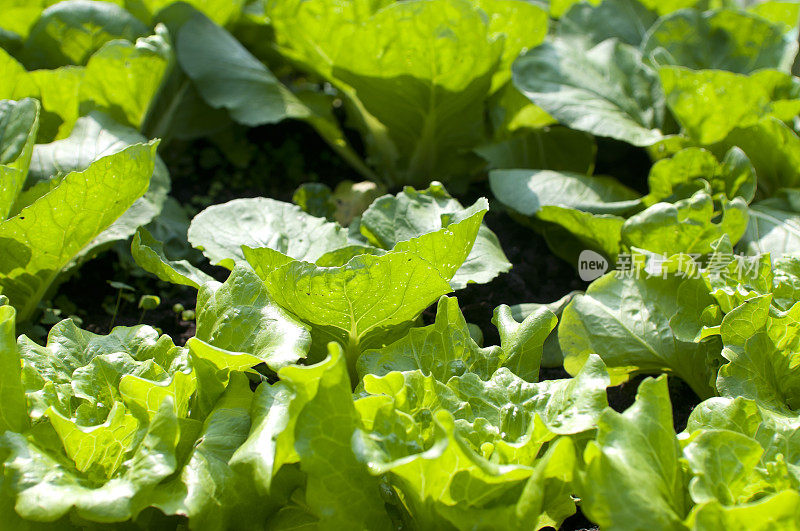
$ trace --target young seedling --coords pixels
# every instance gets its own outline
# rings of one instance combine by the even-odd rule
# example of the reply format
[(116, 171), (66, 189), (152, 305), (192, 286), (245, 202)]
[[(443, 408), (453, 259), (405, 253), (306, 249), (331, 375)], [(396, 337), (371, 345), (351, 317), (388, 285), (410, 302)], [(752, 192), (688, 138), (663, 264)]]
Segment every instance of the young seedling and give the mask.
[(131, 286), (127, 284), (121, 282), (113, 281), (107, 281), (109, 285), (113, 288), (118, 290), (117, 296), (114, 309), (109, 327), (109, 331), (113, 329), (120, 306), (122, 298), (123, 291), (128, 291), (132, 292), (136, 290)]
[(146, 311), (156, 309), (160, 305), (161, 301), (160, 297), (153, 295), (144, 295), (139, 299), (138, 307), (142, 310), (140, 316), (138, 324), (141, 324)]

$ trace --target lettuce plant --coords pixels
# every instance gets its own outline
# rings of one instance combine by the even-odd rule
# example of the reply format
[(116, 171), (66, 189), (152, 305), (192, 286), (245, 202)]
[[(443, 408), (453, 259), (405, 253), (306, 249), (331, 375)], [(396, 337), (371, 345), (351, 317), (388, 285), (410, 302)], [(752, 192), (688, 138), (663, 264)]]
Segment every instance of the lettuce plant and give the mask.
[[(325, 360), (312, 366), (294, 364), (309, 349), (309, 329), (273, 304), (258, 276), (239, 264), (225, 283), (205, 282), (198, 297), (198, 335), (181, 348), (148, 326), (118, 327), (105, 337), (80, 330), (69, 319), (54, 326), (44, 347), (23, 336), (14, 342), (14, 308), (0, 305), (0, 361), (5, 371), (0, 410), (0, 458), (3, 462), (0, 509), (12, 525), (49, 524), (59, 528), (117, 522), (143, 527), (174, 528), (187, 521), (191, 529), (310, 525), (334, 529), (346, 524), (387, 529), (404, 521), (462, 529), (479, 522), (503, 522), (513, 529), (558, 525), (575, 510), (572, 492), (579, 447), (591, 438), (600, 411), (606, 406), (607, 373), (598, 357), (592, 357), (576, 379), (536, 382), (543, 342), (557, 320), (549, 310), (538, 311), (521, 323), (514, 321), (507, 307), (498, 308), (496, 321), (503, 343), (498, 347), (481, 347), (472, 340), (455, 299), (441, 298), (434, 325), (413, 329), (411, 336), (364, 353), (353, 381), (341, 346), (331, 343)], [(269, 381), (251, 369), (265, 362), (275, 372)], [(440, 344), (436, 356), (429, 348)]]
[(511, 63), (521, 50), (540, 44), (547, 30), (547, 13), (536, 5), (515, 0), (468, 2), (464, 0), (429, 0), (400, 3), (353, 1), (338, 6), (324, 0), (301, 2), (291, 0), (265, 3), (263, 15), (274, 35), (274, 50), (295, 67), (330, 84), (343, 101), (349, 124), (360, 133), (367, 151), (364, 159), (350, 145), (332, 111), (331, 99), (324, 93), (304, 91), (293, 92), (228, 33), (198, 13), (181, 28), (177, 44), (179, 62), (210, 106), (227, 109), (235, 121), (251, 126), (292, 118), (306, 121), (365, 177), (389, 184), (425, 184), (432, 175), (445, 182), (463, 180), (482, 166), (482, 161), (469, 151), (491, 138), (483, 123), (483, 112), (490, 106), (489, 97), (508, 86)]
[(732, 529), (793, 529), (799, 517), (797, 464), (798, 460), (797, 419), (773, 413), (744, 398), (714, 398), (701, 403), (691, 415), (685, 432), (676, 437), (672, 427), (672, 415), (665, 377), (656, 380), (648, 379), (641, 384), (635, 404), (622, 414), (607, 409), (600, 417), (596, 439), (585, 450), (586, 469), (581, 476), (582, 509), (593, 519), (606, 529), (629, 529), (632, 525), (674, 529), (710, 530), (721, 527)]
[(749, 210), (747, 203), (754, 198), (757, 184), (756, 172), (746, 155), (738, 147), (731, 148), (720, 161), (708, 150), (693, 147), (681, 150), (671, 157), (660, 160), (652, 166), (648, 178), (650, 192), (646, 195), (639, 194), (610, 177), (585, 175), (545, 170), (496, 170), (490, 173), (490, 182), (495, 196), (520, 215), (525, 216), (542, 232), (553, 250), (565, 259), (574, 260), (582, 249), (592, 249), (614, 260), (622, 253), (630, 253), (633, 248), (669, 256), (676, 253), (707, 254), (712, 252), (711, 244), (726, 233), (735, 243), (746, 234)]

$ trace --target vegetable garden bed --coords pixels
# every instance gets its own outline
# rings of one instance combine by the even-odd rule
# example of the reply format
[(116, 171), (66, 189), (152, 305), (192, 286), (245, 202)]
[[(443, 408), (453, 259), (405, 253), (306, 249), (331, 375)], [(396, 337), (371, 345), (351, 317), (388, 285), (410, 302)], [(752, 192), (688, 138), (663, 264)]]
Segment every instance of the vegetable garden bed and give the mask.
[(795, 1), (653, 0), (360, 0), (0, 1), (0, 516), (3, 529), (277, 530), (282, 529), (499, 529), (800, 530), (800, 81), (796, 76), (800, 3)]

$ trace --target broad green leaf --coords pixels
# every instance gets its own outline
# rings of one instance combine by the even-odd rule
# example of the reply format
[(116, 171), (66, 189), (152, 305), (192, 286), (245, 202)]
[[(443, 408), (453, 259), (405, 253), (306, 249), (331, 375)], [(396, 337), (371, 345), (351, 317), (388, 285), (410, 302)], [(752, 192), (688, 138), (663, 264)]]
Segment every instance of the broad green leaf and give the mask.
[[(663, 67), (658, 70), (670, 110), (688, 135), (704, 146), (723, 141), (734, 128), (744, 128), (754, 125), (763, 117), (774, 116), (787, 121), (800, 112), (800, 102), (797, 84), (786, 74), (772, 70), (761, 70), (749, 76), (718, 70), (702, 70), (698, 71), (675, 67)], [(791, 92), (782, 94), (781, 87), (785, 87)]]
[(365, 177), (374, 178), (373, 174), (349, 145), (346, 137), (331, 113), (329, 106), (319, 106), (319, 94), (294, 94), (276, 78), (274, 74), (235, 39), (232, 35), (200, 13), (196, 13), (183, 23), (178, 32), (176, 50), (179, 63), (205, 101), (214, 109), (226, 109), (234, 121), (249, 126), (277, 123), (285, 119), (298, 119), (307, 121), (329, 144), (337, 152)]
[(644, 54), (657, 64), (684, 66), (695, 69), (708, 69), (727, 70), (740, 73), (749, 73), (762, 68), (774, 68), (788, 72), (798, 46), (786, 35), (781, 27), (770, 23), (761, 17), (738, 10), (723, 9), (713, 11), (683, 10), (661, 18), (651, 30), (646, 41), (642, 47)]
[(725, 430), (743, 434), (751, 437), (755, 435), (763, 419), (759, 408), (753, 401), (741, 397), (733, 398), (714, 397), (699, 404), (692, 412), (687, 422), (686, 433), (692, 433), (702, 430)]
[(81, 110), (82, 114), (90, 110), (99, 110), (109, 115), (120, 123), (138, 130), (142, 125), (152, 101), (160, 89), (169, 65), (173, 60), (172, 56), (173, 52), (169, 38), (163, 28), (157, 27), (155, 35), (140, 39), (133, 43), (122, 41), (109, 42), (90, 58), (86, 66), (83, 80), (80, 87)]
[(711, 147), (712, 151), (719, 157), (733, 146), (738, 146), (747, 156), (755, 167), (758, 178), (758, 188), (762, 197), (772, 197), (779, 188), (800, 187), (800, 139), (792, 129), (774, 117), (765, 117), (752, 126), (733, 129), (723, 141)]
[[(39, 192), (47, 192), (58, 186), (60, 179), (69, 172), (86, 171), (95, 161), (121, 152), (133, 144), (145, 142), (145, 138), (133, 129), (121, 125), (106, 115), (95, 111), (79, 119), (69, 137), (49, 144), (38, 144), (34, 147), (31, 168), (26, 188), (15, 209), (15, 213), (35, 202), (40, 196)], [(160, 213), (171, 187), (170, 176), (166, 167), (160, 157), (156, 156), (151, 180), (147, 192), (105, 230), (94, 238), (72, 261), (78, 262), (116, 241), (127, 240), (139, 226), (147, 224)]]
[(188, 340), (186, 345), (194, 359), (202, 359), (211, 362), (218, 370), (223, 371), (246, 372), (259, 364), (264, 362), (257, 357), (244, 352), (236, 352), (220, 348), (194, 337)]
[[(338, 55), (341, 47), (347, 45), (347, 39), (357, 26), (364, 22), (379, 9), (390, 4), (384, 0), (357, 0), (337, 5), (322, 1), (304, 2), (296, 0), (281, 0), (266, 5), (265, 13), (273, 22), (276, 32), (276, 41), (280, 48), (281, 53), (308, 68), (317, 69), (324, 77), (330, 73), (332, 60)], [(326, 42), (325, 48), (317, 45), (321, 42)]]
[(297, 420), (297, 415), (304, 405), (289, 385), (285, 382), (278, 382), (273, 385), (262, 384), (256, 389), (253, 399), (251, 428), (247, 438), (231, 457), (229, 463), (234, 470), (243, 470), (254, 478), (252, 488), (262, 490), (264, 494), (274, 498), (279, 487), (278, 475), (284, 464), (297, 462), (299, 458), (294, 447), (294, 425)]
[(104, 477), (109, 479), (115, 474), (121, 465), (125, 452), (130, 448), (140, 424), (130, 413), (126, 412), (123, 404), (117, 401), (111, 409), (107, 421), (100, 425), (88, 427), (81, 426), (52, 408), (48, 409), (45, 413), (63, 443), (67, 454), (75, 463), (77, 470), (84, 473), (91, 472), (91, 468), (97, 468)]
[(795, 490), (786, 490), (779, 493), (773, 494), (751, 503), (728, 507), (716, 502), (697, 506), (687, 520), (692, 529), (700, 531), (709, 531), (717, 529), (724, 529), (734, 531), (764, 531), (776, 529), (794, 529), (800, 517), (800, 494)]
[(10, 431), (21, 433), (30, 423), (27, 412), (28, 407), (21, 378), (20, 357), (16, 344), (15, 329), (15, 310), (10, 306), (3, 304), (0, 308), (0, 368), (4, 377), (0, 381), (0, 432)]
[[(412, 250), (410, 240), (423, 241), (430, 238), (438, 248), (438, 254), (444, 255), (444, 259), (430, 260), (437, 265), (446, 261), (458, 264), (457, 271), (451, 271), (452, 265), (442, 272), (443, 277), (452, 276), (451, 285), (454, 289), (461, 289), (469, 283), (488, 283), (500, 273), (508, 271), (511, 267), (494, 233), (484, 225), (480, 225), (475, 236), (476, 225), (483, 215), (475, 212), (488, 210), (488, 204), (481, 200), (471, 207), (465, 208), (445, 190), (439, 182), (433, 182), (427, 189), (418, 191), (408, 186), (395, 196), (387, 195), (374, 201), (361, 217), (359, 229), (361, 233), (373, 245), (385, 250)], [(442, 229), (455, 234), (455, 245), (460, 246), (469, 239), (475, 242), (464, 259), (445, 245), (448, 240), (432, 234)], [(421, 251), (420, 256), (430, 256), (431, 252)]]
[(432, 175), (445, 182), (475, 170), (465, 152), (482, 141), (482, 102), (488, 97), (498, 63), (502, 61), (503, 40), (493, 40), (497, 21), (474, 9), (470, 3), (458, 0), (433, 0), (394, 3), (378, 11), (348, 35), (348, 45), (340, 48), (333, 59), (332, 80), (350, 88), (358, 106), (368, 152), (382, 175), (391, 183), (426, 184)]
[(781, 256), (800, 252), (800, 214), (793, 209), (790, 203), (779, 198), (773, 198), (753, 204), (749, 208), (749, 222), (745, 233), (739, 243), (739, 248), (752, 255), (769, 253), (776, 258)]
[(32, 69), (56, 68), (67, 65), (85, 65), (90, 56), (108, 42), (117, 39), (131, 41), (149, 34), (149, 28), (119, 6), (108, 2), (93, 2), (82, 0), (73, 0), (69, 2), (62, 2), (44, 10), (38, 20), (31, 29), (21, 53), (25, 59), (26, 64)]
[(514, 133), (519, 133), (534, 129), (543, 128), (557, 124), (557, 120), (550, 116), (542, 109), (535, 105), (516, 88), (513, 83), (509, 83), (491, 96), (488, 101), (489, 109), (489, 116), (493, 129), (493, 140), (497, 141), (506, 139)]
[(648, 177), (650, 192), (644, 199), (645, 205), (650, 206), (659, 201), (673, 202), (691, 197), (696, 191), (705, 190), (712, 194), (715, 199), (726, 200), (739, 196), (748, 202), (752, 201), (756, 191), (756, 177), (755, 170), (749, 159), (740, 148), (734, 147), (727, 152), (721, 162), (709, 151), (694, 146), (679, 151), (669, 158), (659, 160), (651, 168)]
[(327, 252), (343, 247), (348, 244), (346, 231), (337, 224), (305, 213), (298, 206), (267, 198), (243, 198), (207, 208), (193, 219), (188, 234), (189, 241), (195, 247), (202, 250), (212, 263), (232, 269), (235, 263), (243, 260), (242, 245), (256, 248), (268, 247), (298, 260), (314, 262)]
[(643, 276), (626, 278), (621, 273), (613, 272), (595, 281), (584, 295), (577, 295), (564, 311), (559, 328), (559, 341), (565, 357), (565, 368), (575, 375), (591, 353), (598, 353), (609, 370), (612, 386), (626, 380), (632, 373), (641, 372), (647, 373), (672, 372), (685, 380), (700, 397), (714, 396), (713, 382), (720, 362), (718, 341), (714, 340), (697, 344), (680, 341), (671, 329), (670, 320), (675, 313), (681, 310), (677, 295), (682, 278), (672, 275), (667, 278)]
[(406, 337), (380, 349), (364, 352), (357, 365), (359, 375), (363, 377), (368, 374), (381, 376), (393, 371), (407, 371), (420, 370), (425, 374), (431, 374), (439, 381), (446, 382), (452, 377), (462, 375), (466, 372), (475, 373), (485, 380), (501, 367), (508, 367), (519, 377), (529, 381), (537, 381), (543, 343), (555, 326), (557, 319), (548, 309), (542, 309), (530, 315), (520, 323), (513, 319), (507, 306), (497, 308), (493, 321), (500, 335), (501, 345), (482, 348), (471, 338), (468, 327), (455, 298), (442, 297), (438, 303), (435, 323), (429, 326), (411, 329)]
[(594, 214), (570, 208), (554, 206), (543, 209), (537, 217), (541, 221), (546, 222), (542, 230), (548, 245), (556, 255), (570, 263), (577, 264), (581, 250), (588, 249), (598, 252), (612, 261), (616, 260), (621, 248), (621, 230), (625, 220), (622, 216), (607, 214)]
[(635, 403), (623, 413), (607, 409), (600, 418), (596, 442), (590, 443), (584, 454), (586, 469), (581, 481), (582, 510), (595, 522), (608, 530), (637, 528), (670, 529), (683, 529), (681, 522), (685, 516), (687, 504), (684, 474), (679, 460), (681, 453), (672, 425), (672, 413), (666, 377), (661, 375), (657, 380), (647, 379), (640, 384)]
[(723, 430), (709, 430), (701, 433), (684, 448), (684, 452), (694, 476), (689, 485), (689, 491), (695, 503), (702, 503), (715, 500), (725, 505), (733, 505), (739, 502), (742, 494), (750, 494), (745, 492), (749, 483), (753, 480), (751, 476), (760, 460), (763, 450), (756, 440), (738, 432)]
[(640, 0), (643, 5), (649, 9), (656, 12), (661, 16), (667, 15), (676, 11), (700, 5), (700, 6), (704, 5), (702, 1), (694, 0)]
[(214, 279), (185, 260), (172, 261), (166, 257), (163, 244), (157, 240), (144, 228), (140, 227), (135, 234), (131, 246), (131, 253), (136, 263), (145, 270), (152, 273), (162, 280), (176, 284), (191, 286), (197, 289), (208, 282), (214, 281)]
[[(547, 2), (549, 5), (549, 10), (551, 17), (558, 19), (562, 17), (569, 9), (582, 0), (550, 0)], [(588, 4), (595, 6), (601, 3), (603, 0), (586, 0)]]
[(545, 127), (538, 129), (526, 129), (503, 141), (478, 147), (474, 151), (487, 161), (490, 169), (541, 169), (590, 174), (594, 166), (597, 148), (592, 135), (562, 127)]
[(23, 38), (27, 36), (31, 28), (45, 8), (53, 4), (57, 3), (57, 0), (3, 0), (0, 6), (2, 16), (0, 16), (0, 27), (13, 32)]
[[(245, 0), (185, 0), (185, 3), (193, 7), (204, 14), (217, 24), (225, 26), (239, 19), (246, 4)], [(174, 4), (172, 0), (125, 0), (126, 9), (148, 24), (153, 22), (152, 17), (162, 14), (162, 10)]]
[(496, 198), (514, 210), (525, 216), (534, 216), (552, 206), (569, 208), (596, 214), (620, 214), (634, 209), (639, 205), (638, 194), (611, 177), (598, 177), (572, 173), (543, 170), (497, 170), (490, 173), (490, 185)]
[(466, 322), (455, 298), (441, 297), (438, 303), (435, 323), (426, 327), (412, 328), (405, 337), (378, 350), (369, 350), (360, 357), (357, 365), (359, 376), (363, 378), (367, 375), (382, 376), (394, 371), (410, 371), (419, 370), (426, 375), (431, 375), (441, 382), (447, 382), (451, 377), (460, 376), (467, 372), (476, 373), (484, 379), (488, 378), (501, 366), (503, 358), (508, 357), (499, 346), (482, 348), (471, 338)]
[(5, 250), (0, 257), (0, 285), (19, 313), (19, 320), (24, 321), (31, 317), (41, 299), (63, 268), (87, 245), (126, 211), (147, 189), (152, 175), (157, 141), (147, 144), (137, 144), (95, 162), (84, 171), (67, 174), (54, 190), (23, 210), (15, 217), (0, 223), (0, 246)]
[(235, 120), (249, 126), (280, 122), (286, 118), (303, 119), (309, 117), (309, 109), (304, 105), (260, 62), (238, 43), (233, 37), (202, 14), (197, 13), (183, 24), (178, 35), (176, 49), (180, 64), (193, 81), (205, 100), (214, 108), (227, 108)]
[(150, 378), (129, 374), (122, 377), (119, 384), (119, 391), (126, 405), (139, 415), (145, 414), (152, 422), (154, 415), (158, 414), (162, 403), (168, 402), (174, 406), (174, 415), (179, 418), (186, 418), (189, 413), (191, 396), (197, 389), (197, 381), (194, 374), (178, 371), (166, 379), (154, 380)]
[(534, 415), (538, 415), (548, 430), (557, 434), (575, 434), (595, 429), (600, 413), (608, 406), (605, 391), (609, 381), (604, 365), (598, 356), (593, 356), (575, 378), (551, 380), (534, 383), (524, 381), (504, 368), (496, 371), (488, 381), (482, 381), (474, 372), (452, 378), (447, 384), (461, 400), (470, 404), (473, 416), (486, 419), (499, 428), (503, 437), (511, 440), (525, 433)]
[[(517, 0), (479, 0), (475, 3), (481, 11), (486, 13), (489, 19), (488, 23), (489, 37), (503, 40), (503, 50), (497, 70), (492, 80), (492, 92), (494, 92), (511, 80), (511, 65), (521, 52), (535, 47), (543, 42), (548, 30), (548, 19), (546, 10), (533, 3)], [(521, 24), (522, 19), (525, 23)]]
[[(582, 292), (578, 291), (574, 291), (569, 293), (557, 301), (548, 304), (532, 303), (527, 303), (511, 306), (510, 311), (513, 318), (518, 321), (522, 321), (529, 316), (544, 307), (553, 313), (560, 320), (564, 309), (574, 297)], [(546, 368), (559, 367), (563, 366), (563, 355), (558, 340), (557, 327), (550, 332), (543, 345), (542, 360), (541, 365)], [(495, 309), (496, 314), (499, 309)]]
[(68, 135), (79, 115), (79, 88), (84, 74), (83, 69), (75, 67), (65, 67), (54, 70), (43, 70), (27, 72), (23, 66), (4, 50), (0, 50), (0, 99), (19, 100), (30, 97), (39, 99), (42, 106), (39, 119), (40, 127), (38, 138), (40, 142), (48, 142)]
[[(312, 326), (312, 334), (319, 338), (316, 342), (336, 341), (345, 346), (348, 356), (348, 362), (352, 368), (358, 356), (363, 350), (385, 344), (390, 338), (394, 339), (400, 327), (405, 327), (440, 296), (452, 290), (447, 281), (431, 263), (410, 252), (393, 252), (379, 257), (364, 255), (355, 257), (342, 267), (322, 268), (306, 262), (294, 261), (268, 248), (254, 249), (244, 247), (245, 256), (264, 282), (269, 296), (278, 305)], [(276, 258), (280, 261), (277, 267), (270, 267), (269, 261)]]
[(5, 220), (11, 210), (16, 199), (20, 192), (27, 177), (35, 140), (38, 132), (40, 107), (37, 101), (32, 99), (24, 99), (18, 102), (7, 100), (0, 100), (0, 221)]
[(616, 38), (621, 42), (638, 48), (645, 39), (649, 29), (658, 19), (658, 15), (638, 0), (605, 0), (596, 5), (586, 2), (580, 2), (573, 5), (559, 21), (556, 31), (556, 35), (567, 38), (579, 40), (584, 48), (588, 49), (609, 38)]
[(750, 11), (774, 23), (783, 25), (785, 31), (791, 30), (797, 23), (800, 18), (800, 4), (792, 0), (782, 1), (784, 0), (769, 0), (761, 2), (749, 7)]
[(501, 359), (503, 367), (508, 367), (513, 373), (522, 378), (529, 381), (538, 380), (542, 358), (544, 342), (557, 325), (557, 318), (548, 308), (540, 308), (534, 311), (521, 322), (515, 320), (509, 307), (504, 304), (494, 309), (492, 323), (498, 328), (503, 355)]
[(368, 529), (391, 529), (391, 523), (380, 495), (380, 484), (378, 479), (370, 476), (366, 465), (352, 452), (351, 441), (360, 425), (358, 413), (353, 403), (346, 359), (341, 347), (333, 344), (329, 349), (329, 357), (322, 363), (308, 367), (290, 366), (282, 369), (279, 375), (295, 392), (305, 405), (298, 417), (294, 428), (295, 448), (303, 470), (308, 476), (306, 488), (306, 500), (312, 512), (320, 519), (318, 526), (323, 529), (338, 529), (351, 526)]
[(722, 204), (722, 212), (715, 212), (714, 200), (706, 192), (700, 191), (690, 197), (674, 203), (658, 203), (631, 217), (624, 223), (621, 234), (623, 244), (630, 248), (634, 247), (662, 255), (669, 256), (679, 253), (694, 254), (706, 254), (712, 251), (711, 244), (719, 239), (723, 234), (727, 234), (732, 242), (737, 242), (746, 231), (748, 220), (748, 209), (744, 200), (740, 197)]
[(246, 439), (251, 425), (250, 415), (253, 398), (246, 375), (235, 373), (232, 377), (224, 393), (204, 421), (195, 443), (181, 469), (180, 475), (165, 484), (160, 485), (154, 505), (166, 513), (187, 516), (196, 526), (212, 530), (221, 530), (244, 526), (252, 528), (262, 525), (268, 515), (269, 505), (259, 502), (257, 491), (251, 487), (251, 479), (236, 472), (228, 464), (233, 454)]
[(73, 468), (66, 466), (60, 456), (53, 454), (48, 440), (27, 439), (24, 435), (7, 432), (0, 437), (0, 446), (6, 459), (4, 465), (6, 471), (13, 472), (5, 485), (16, 497), (15, 511), (23, 518), (40, 522), (55, 521), (72, 510), (83, 519), (99, 522), (123, 522), (137, 515), (152, 502), (152, 497), (160, 482), (177, 469), (176, 452), (179, 436), (178, 422), (172, 412), (172, 405), (164, 403), (152, 420), (141, 442), (134, 450), (122, 472), (104, 483), (95, 484), (88, 482)]
[(514, 83), (522, 93), (564, 125), (599, 136), (611, 137), (639, 146), (653, 145), (664, 138), (665, 106), (663, 93), (656, 73), (643, 63), (641, 55), (635, 48), (612, 39), (604, 41), (587, 51), (583, 51), (561, 38), (555, 38), (519, 57), (514, 66)]
[(246, 264), (236, 266), (224, 284), (213, 282), (204, 284), (200, 289), (197, 300), (196, 337), (216, 347), (230, 351), (244, 353), (265, 363), (273, 370), (296, 362), (306, 356), (310, 343), (310, 336), (306, 327), (273, 302), (267, 288), (261, 280)]
[(636, 193), (610, 177), (596, 177), (563, 172), (519, 170), (495, 170), (490, 173), (490, 184), (495, 197), (514, 210), (525, 216), (535, 216), (538, 221), (546, 223), (539, 225), (553, 252), (574, 264), (581, 250), (588, 248), (599, 252), (613, 260), (621, 250), (621, 230), (625, 219), (619, 215), (638, 209), (641, 201)]

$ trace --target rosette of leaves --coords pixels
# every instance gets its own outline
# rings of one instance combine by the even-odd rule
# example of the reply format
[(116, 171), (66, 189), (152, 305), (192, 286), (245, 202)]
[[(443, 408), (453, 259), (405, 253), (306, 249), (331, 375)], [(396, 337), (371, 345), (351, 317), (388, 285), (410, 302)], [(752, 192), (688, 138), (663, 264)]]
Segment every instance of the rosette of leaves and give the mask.
[(722, 396), (734, 398), (740, 396), (755, 400), (760, 406), (789, 415), (798, 408), (798, 373), (794, 335), (794, 314), (797, 310), (799, 278), (796, 257), (788, 256), (772, 261), (769, 255), (755, 257), (735, 255), (729, 239), (725, 235), (713, 245), (714, 252), (703, 262), (682, 253), (653, 263), (652, 258), (640, 254), (641, 262), (630, 273), (614, 272), (594, 282), (584, 295), (577, 295), (565, 309), (558, 332), (567, 370), (573, 373), (581, 367), (590, 353), (598, 353), (609, 368), (613, 381), (623, 381), (636, 372), (670, 372), (683, 378), (700, 397)]
[(656, 380), (648, 379), (641, 383), (634, 405), (622, 414), (607, 409), (600, 418), (596, 438), (584, 451), (585, 469), (581, 474), (581, 508), (592, 520), (607, 529), (628, 529), (641, 526), (702, 531), (716, 529), (793, 529), (798, 521), (800, 494), (798, 490), (798, 418), (774, 413), (745, 398), (712, 398), (697, 406), (690, 417), (685, 432), (677, 436), (672, 427), (672, 414), (665, 376)]
[[(364, 378), (353, 396), (344, 353), (339, 345), (331, 344), (327, 359), (313, 366), (291, 365), (277, 370), (278, 382), (259, 386), (254, 404), (259, 404), (249, 438), (231, 458), (236, 467), (247, 467), (260, 479), (259, 488), (283, 491), (282, 475), (298, 464), (306, 479), (277, 514), (274, 524), (315, 525), (328, 529), (351, 525), (372, 529), (387, 529), (405, 522), (451, 529), (468, 529), (477, 522), (500, 523), (516, 529), (557, 525), (575, 510), (570, 496), (577, 455), (575, 450), (590, 438), (598, 413), (605, 407), (608, 379), (601, 362), (595, 357), (578, 378), (535, 383), (543, 341), (555, 324), (555, 315), (544, 309), (520, 323), (513, 320), (507, 307), (498, 308), (496, 319), (503, 343), (499, 347), (480, 348), (471, 338), (455, 299), (441, 298), (435, 325), (413, 329), (409, 335), (378, 350), (369, 351), (360, 358), (358, 374)], [(527, 382), (513, 373), (519, 368), (526, 370)]]
[(500, 525), (511, 529), (556, 527), (575, 510), (570, 494), (576, 450), (596, 426), (597, 415), (606, 405), (605, 390), (609, 382), (603, 363), (595, 355), (574, 379), (537, 382), (543, 344), (557, 319), (548, 309), (540, 309), (518, 324), (506, 306), (497, 308), (494, 321), (501, 337), (501, 346), (480, 348), (469, 336), (467, 326), (455, 300), (443, 297), (439, 302), (435, 324), (411, 330), (407, 336), (380, 349), (366, 352), (358, 362), (359, 375), (363, 378), (355, 405), (363, 424), (352, 444), (374, 475), (381, 474), (400, 495), (412, 519), (424, 526), (463, 529), (476, 525)]
[[(106, 336), (80, 330), (70, 319), (53, 326), (44, 347), (23, 336), (14, 341), (14, 309), (6, 304), (0, 307), (0, 360), (3, 366), (0, 449), (3, 466), (0, 509), (6, 522), (20, 526), (53, 523), (52, 528), (82, 528), (87, 525), (131, 521), (140, 527), (176, 528), (187, 517), (192, 529), (228, 529), (234, 522), (242, 526), (244, 512), (251, 526), (261, 525), (277, 507), (265, 501), (262, 492), (252, 489), (253, 479), (247, 468), (234, 469), (229, 462), (235, 451), (246, 441), (251, 427), (254, 395), (245, 372), (269, 359), (269, 352), (291, 347), (292, 337), (250, 354), (222, 350), (194, 337), (184, 349), (149, 326), (118, 327)], [(279, 506), (287, 501), (275, 492), (274, 501)], [(251, 504), (261, 508), (244, 510)]]
[[(401, 337), (424, 310), (444, 294), (472, 282), (487, 282), (510, 267), (494, 234), (481, 223), (489, 205), (484, 198), (465, 209), (436, 182), (429, 189), (420, 192), (409, 187), (396, 196), (387, 195), (379, 198), (347, 229), (325, 219), (309, 215), (296, 206), (265, 198), (241, 199), (208, 208), (194, 218), (189, 231), (189, 240), (214, 263), (238, 271), (237, 278), (249, 269), (261, 278), (266, 298), (276, 307), (291, 314), (310, 328), (313, 337), (312, 352), (319, 360), (326, 354), (328, 342), (335, 341), (345, 346), (351, 370), (361, 352)], [(198, 287), (209, 279), (189, 264), (169, 261), (157, 241), (141, 230), (132, 246), (134, 256), (142, 266), (166, 280)]]
[(719, 395), (732, 398), (743, 397), (752, 400), (761, 407), (790, 416), (800, 408), (800, 371), (798, 364), (795, 316), (800, 309), (797, 288), (800, 284), (797, 256), (786, 256), (771, 262), (769, 255), (758, 257), (734, 256), (729, 243), (724, 240), (718, 244), (714, 258), (716, 263), (715, 270), (703, 273), (701, 280), (690, 286), (681, 286), (688, 308), (683, 317), (675, 319), (676, 327), (685, 338), (700, 343), (717, 340), (723, 344), (722, 356), (725, 361), (716, 378), (716, 385)]
[[(265, 36), (272, 48), (262, 54), (276, 55), (305, 74), (325, 81), (331, 90), (323, 91), (293, 88), (282, 83), (273, 72), (226, 31), (199, 14), (188, 20), (177, 36), (178, 61), (209, 106), (226, 110), (234, 120), (250, 127), (289, 119), (305, 120), (365, 178), (389, 185), (424, 185), (433, 175), (447, 183), (464, 185), (485, 163), (470, 150), (492, 139), (482, 119), (487, 109), (499, 107), (492, 96), (510, 90), (511, 64), (521, 51), (540, 44), (547, 34), (548, 18), (545, 10), (534, 4), (516, 0), (489, 0), (472, 3), (464, 0), (425, 0), (410, 2), (370, 2), (359, 0), (336, 4), (323, 0), (308, 2), (284, 0), (264, 4), (260, 17), (269, 27), (255, 23), (250, 38), (257, 49), (264, 49)], [(334, 102), (343, 103), (348, 125), (360, 133), (366, 153), (364, 157), (351, 146), (334, 111)]]
[(490, 181), (494, 195), (521, 218), (543, 233), (554, 253), (576, 264), (577, 255), (584, 249), (592, 249), (614, 262), (621, 253), (630, 254), (633, 248), (668, 256), (676, 253), (707, 254), (712, 252), (711, 244), (725, 233), (736, 243), (745, 233), (748, 221), (748, 202), (754, 198), (756, 187), (756, 173), (747, 156), (734, 146), (719, 160), (710, 151), (700, 148), (685, 148), (671, 157), (656, 162), (649, 172), (648, 181), (650, 192), (642, 196), (610, 177), (541, 170), (496, 170), (490, 173)]
[[(798, 45), (785, 24), (742, 9), (729, 8), (703, 11), (704, 4), (696, 2), (655, 2), (632, 0), (607, 0), (595, 3), (575, 2), (556, 24), (554, 34), (541, 45), (526, 52), (513, 65), (514, 84), (521, 94), (559, 123), (572, 129), (618, 140), (640, 147), (655, 147), (655, 153), (675, 142), (680, 126), (687, 127), (674, 103), (674, 88), (670, 76), (677, 71), (692, 75), (717, 77), (717, 83), (736, 74), (771, 77), (767, 70), (788, 75)], [(686, 84), (685, 88), (698, 96), (698, 105), (686, 115), (690, 121), (701, 120), (706, 113), (717, 112), (716, 104), (729, 97), (709, 125), (735, 123), (761, 90), (757, 87), (725, 92), (722, 84), (717, 84), (716, 97), (709, 98), (710, 91)]]

